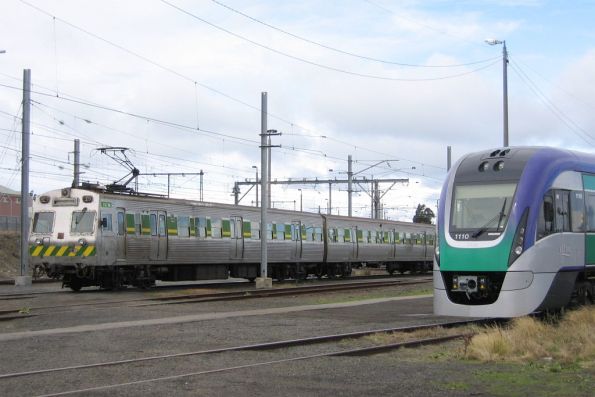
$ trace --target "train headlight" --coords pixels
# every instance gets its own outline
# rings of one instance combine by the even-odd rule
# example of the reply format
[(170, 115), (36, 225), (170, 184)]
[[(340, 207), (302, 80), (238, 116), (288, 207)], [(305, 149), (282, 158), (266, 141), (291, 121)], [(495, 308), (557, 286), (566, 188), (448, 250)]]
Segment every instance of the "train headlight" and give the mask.
[(525, 233), (526, 233), (528, 213), (529, 213), (529, 208), (526, 208), (522, 215), (515, 234), (509, 256), (508, 266), (511, 266), (514, 261), (523, 253), (524, 249)]
[(82, 238), (81, 237), (78, 241), (78, 244), (82, 246), (86, 246), (88, 244), (86, 239)]
[(39, 245), (38, 246), (43, 244), (43, 240), (39, 238), (38, 237), (35, 241), (35, 245)]
[(459, 289), (458, 276), (453, 276), (452, 281), (452, 290), (457, 290)]

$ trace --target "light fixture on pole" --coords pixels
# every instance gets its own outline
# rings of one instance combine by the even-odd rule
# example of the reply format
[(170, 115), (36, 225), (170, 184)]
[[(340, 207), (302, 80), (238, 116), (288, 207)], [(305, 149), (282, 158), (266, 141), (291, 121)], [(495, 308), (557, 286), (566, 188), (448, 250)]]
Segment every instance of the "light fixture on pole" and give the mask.
[(485, 42), (489, 45), (497, 45), (502, 44), (503, 46), (503, 105), (503, 147), (509, 147), (508, 130), (508, 98), (507, 79), (507, 75), (508, 55), (505, 40), (490, 39), (486, 39)]
[(256, 181), (255, 185), (256, 189), (256, 207), (260, 206), (259, 205), (259, 186), (258, 171), (258, 167), (254, 165), (251, 167), (254, 168), (256, 171), (256, 177), (255, 181)]

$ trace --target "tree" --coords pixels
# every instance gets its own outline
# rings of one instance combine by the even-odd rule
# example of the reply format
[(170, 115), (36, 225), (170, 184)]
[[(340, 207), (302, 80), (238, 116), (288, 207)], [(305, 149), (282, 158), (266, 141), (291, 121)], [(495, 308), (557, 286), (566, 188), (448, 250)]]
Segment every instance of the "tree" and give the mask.
[(420, 223), (431, 224), (432, 220), (435, 216), (435, 215), (431, 208), (427, 207), (423, 204), (418, 204), (415, 215), (414, 214), (413, 221), (415, 223)]

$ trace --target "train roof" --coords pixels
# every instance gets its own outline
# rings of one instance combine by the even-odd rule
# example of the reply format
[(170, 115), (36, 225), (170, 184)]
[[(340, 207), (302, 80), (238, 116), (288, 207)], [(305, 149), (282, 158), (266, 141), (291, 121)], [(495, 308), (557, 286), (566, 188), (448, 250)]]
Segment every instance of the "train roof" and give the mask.
[(530, 146), (521, 146), (517, 147), (495, 148), (467, 154), (459, 162), (456, 168), (456, 177), (459, 182), (471, 182), (485, 179), (483, 168), (485, 163), (485, 171), (490, 172), (501, 162), (503, 167), (496, 172), (490, 173), (490, 180), (505, 180), (518, 179), (528, 164), (533, 169), (541, 170), (542, 172), (571, 170), (583, 172), (595, 172), (595, 155), (571, 150), (550, 147)]
[[(87, 187), (57, 189), (43, 193), (42, 195), (48, 195), (53, 193), (63, 195), (62, 191), (66, 189), (78, 190), (78, 191), (94, 193), (107, 198), (144, 201), (157, 203), (162, 202), (166, 202), (170, 204), (197, 206), (208, 208), (226, 208), (231, 210), (250, 211), (260, 211), (260, 207), (246, 206), (222, 203), (200, 201), (196, 200), (176, 198), (169, 198), (163, 195), (156, 195), (145, 193), (111, 192), (99, 187), (93, 186)], [(336, 215), (322, 214), (310, 212), (305, 212), (293, 211), (284, 209), (270, 208), (268, 212), (277, 214), (281, 214), (305, 216), (314, 216), (325, 217), (329, 219), (340, 220), (344, 221), (351, 220), (355, 222), (367, 222), (388, 223), (398, 225), (412, 225), (422, 227), (435, 227), (435, 225), (383, 219), (373, 219), (361, 217), (351, 217)]]

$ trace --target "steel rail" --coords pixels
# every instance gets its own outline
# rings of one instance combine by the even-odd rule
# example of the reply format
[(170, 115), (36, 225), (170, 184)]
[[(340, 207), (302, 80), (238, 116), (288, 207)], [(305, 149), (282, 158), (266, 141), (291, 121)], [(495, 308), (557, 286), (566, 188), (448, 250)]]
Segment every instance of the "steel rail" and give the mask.
[(482, 319), (478, 320), (467, 320), (427, 324), (414, 326), (387, 328), (328, 335), (262, 343), (188, 352), (144, 357), (114, 361), (44, 369), (0, 374), (0, 379), (5, 379), (50, 373), (74, 370), (104, 367), (159, 360), (199, 355), (211, 354), (235, 351), (256, 350), (267, 350), (327, 342), (339, 341), (344, 339), (357, 338), (380, 333), (410, 332), (441, 327), (444, 328), (451, 328), (465, 325), (486, 323), (496, 321), (492, 319)]
[[(393, 280), (382, 282), (351, 282), (340, 284), (306, 286), (278, 288), (271, 290), (267, 290), (243, 289), (239, 291), (227, 292), (219, 292), (200, 294), (191, 294), (177, 295), (162, 297), (147, 297), (122, 300), (113, 300), (102, 302), (84, 302), (68, 305), (52, 305), (32, 307), (28, 308), (30, 312), (42, 310), (55, 309), (70, 309), (79, 307), (87, 309), (90, 306), (103, 306), (96, 309), (101, 311), (105, 306), (130, 303), (129, 307), (140, 307), (169, 304), (195, 303), (245, 299), (314, 293), (321, 293), (346, 290), (350, 290), (391, 286), (422, 284), (431, 280), (429, 279), (422, 279), (420, 280)], [(18, 313), (21, 309), (8, 309), (0, 311), (0, 314), (11, 314)], [(60, 313), (56, 311), (51, 314)], [(46, 313), (39, 313), (40, 316)]]
[[(474, 334), (468, 332), (458, 334), (438, 337), (418, 339), (408, 341), (354, 349), (329, 352), (288, 358), (247, 364), (229, 367), (219, 368), (174, 375), (153, 378), (121, 383), (93, 387), (48, 394), (40, 395), (36, 397), (51, 397), (68, 395), (78, 393), (84, 393), (121, 387), (155, 382), (172, 380), (196, 376), (264, 366), (326, 357), (354, 356), (371, 355), (385, 352), (404, 347), (415, 347), (440, 343), (456, 339), (467, 338)], [(248, 349), (236, 349), (239, 350), (250, 350)]]

